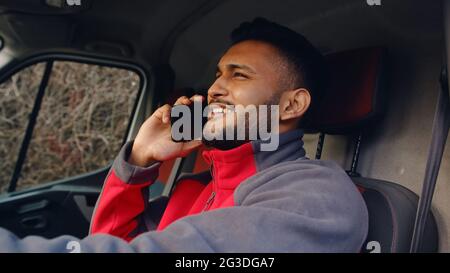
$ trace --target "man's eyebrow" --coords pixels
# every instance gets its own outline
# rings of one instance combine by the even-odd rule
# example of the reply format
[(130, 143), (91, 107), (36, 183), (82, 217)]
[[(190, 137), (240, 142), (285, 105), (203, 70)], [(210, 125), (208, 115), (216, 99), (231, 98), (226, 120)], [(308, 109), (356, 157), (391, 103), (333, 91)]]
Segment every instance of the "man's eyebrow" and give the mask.
[[(223, 66), (228, 70), (241, 69), (253, 74), (256, 74), (256, 72), (250, 67), (246, 65), (242, 64), (238, 64), (230, 63), (232, 64), (227, 64)], [(222, 70), (220, 66), (218, 64), (216, 71), (216, 73), (221, 72)]]

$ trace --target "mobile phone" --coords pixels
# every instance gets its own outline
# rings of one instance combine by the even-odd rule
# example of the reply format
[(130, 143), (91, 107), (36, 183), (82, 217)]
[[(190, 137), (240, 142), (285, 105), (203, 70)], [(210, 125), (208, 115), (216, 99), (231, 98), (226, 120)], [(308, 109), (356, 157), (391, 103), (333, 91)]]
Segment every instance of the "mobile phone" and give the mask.
[(207, 103), (204, 99), (203, 101), (194, 101), (189, 105), (176, 105), (172, 107), (171, 112), (171, 137), (174, 142), (186, 142), (191, 141), (195, 139), (200, 140), (203, 138), (203, 128), (206, 123), (208, 119), (206, 115), (204, 117), (205, 108), (207, 107)]

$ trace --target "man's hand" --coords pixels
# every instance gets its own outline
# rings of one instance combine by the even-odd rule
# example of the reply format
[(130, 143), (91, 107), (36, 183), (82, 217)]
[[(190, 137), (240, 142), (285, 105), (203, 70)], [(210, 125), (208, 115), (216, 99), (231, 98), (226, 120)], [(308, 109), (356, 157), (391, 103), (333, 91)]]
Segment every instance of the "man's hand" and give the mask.
[[(201, 139), (187, 142), (173, 142), (171, 136), (171, 130), (170, 115), (172, 107), (167, 103), (156, 110), (141, 126), (133, 144), (132, 151), (128, 160), (131, 164), (143, 167), (146, 167), (157, 161), (166, 161), (178, 157), (182, 157), (186, 156), (195, 149), (202, 145)], [(176, 101), (175, 105), (183, 104), (188, 105), (196, 101), (201, 101), (205, 98), (199, 95), (195, 95), (189, 99), (189, 98), (185, 96), (181, 97)]]

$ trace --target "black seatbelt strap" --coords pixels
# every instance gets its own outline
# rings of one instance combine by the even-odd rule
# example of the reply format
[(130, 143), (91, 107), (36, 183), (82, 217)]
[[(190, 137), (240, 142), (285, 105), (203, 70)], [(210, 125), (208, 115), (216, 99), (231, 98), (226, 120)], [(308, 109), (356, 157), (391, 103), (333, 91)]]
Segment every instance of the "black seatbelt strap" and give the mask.
[(424, 231), (429, 214), (436, 183), (448, 133), (449, 132), (450, 114), (449, 92), (448, 85), (447, 69), (443, 68), (441, 75), (441, 90), (438, 97), (437, 107), (434, 118), (432, 132), (431, 146), (429, 150), (428, 158), (422, 190), (418, 206), (414, 228), (410, 251), (412, 254), (420, 251)]

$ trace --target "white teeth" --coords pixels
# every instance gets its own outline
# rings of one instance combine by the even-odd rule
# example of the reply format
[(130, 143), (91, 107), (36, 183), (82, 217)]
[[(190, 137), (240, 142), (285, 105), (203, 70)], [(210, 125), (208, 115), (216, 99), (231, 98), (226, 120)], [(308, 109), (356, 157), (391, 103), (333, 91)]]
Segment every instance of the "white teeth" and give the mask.
[(233, 113), (234, 111), (234, 109), (230, 107), (228, 108), (226, 108), (226, 112), (229, 113)]
[(219, 116), (225, 114), (231, 114), (235, 112), (234, 110), (234, 106), (228, 105), (226, 107), (210, 106), (209, 108), (209, 112), (208, 116), (211, 117), (211, 115), (215, 115)]
[(210, 111), (213, 113), (230, 113), (234, 112), (233, 109), (229, 108), (214, 108)]

